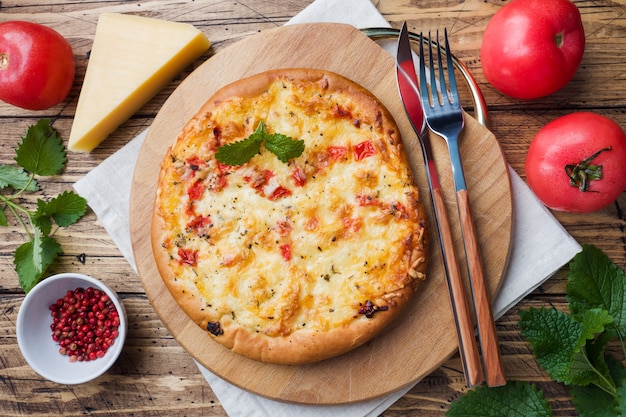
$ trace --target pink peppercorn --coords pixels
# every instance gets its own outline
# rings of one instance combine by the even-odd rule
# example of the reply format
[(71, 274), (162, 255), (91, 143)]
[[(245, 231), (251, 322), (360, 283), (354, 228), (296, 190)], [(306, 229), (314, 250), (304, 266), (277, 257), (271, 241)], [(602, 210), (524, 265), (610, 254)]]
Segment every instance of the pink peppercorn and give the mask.
[(49, 307), (53, 321), (50, 327), (52, 331), (52, 339), (59, 344), (59, 353), (69, 356), (70, 362), (95, 360), (104, 356), (109, 347), (113, 345), (115, 338), (119, 335), (118, 328), (120, 323), (118, 313), (112, 301), (108, 295), (100, 290), (89, 286), (87, 289), (79, 288), (69, 291)]

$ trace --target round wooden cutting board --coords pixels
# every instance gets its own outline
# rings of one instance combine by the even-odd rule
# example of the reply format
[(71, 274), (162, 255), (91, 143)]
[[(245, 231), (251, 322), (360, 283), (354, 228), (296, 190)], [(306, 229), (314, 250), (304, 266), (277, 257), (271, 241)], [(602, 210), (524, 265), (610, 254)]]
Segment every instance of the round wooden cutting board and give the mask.
[[(437, 237), (432, 233), (428, 277), (406, 315), (383, 333), (364, 345), (344, 355), (315, 364), (303, 366), (285, 366), (260, 363), (233, 353), (210, 339), (207, 333), (191, 321), (171, 297), (156, 268), (150, 242), (150, 222), (161, 161), (183, 126), (218, 88), (252, 74), (276, 68), (303, 67), (324, 69), (336, 72), (360, 84), (377, 96), (393, 115), (401, 131), (417, 182), (432, 219), (430, 200), (419, 143), (406, 116), (397, 90), (394, 59), (376, 43), (352, 26), (336, 24), (307, 24), (287, 26), (259, 33), (221, 51), (201, 65), (173, 92), (156, 117), (140, 152), (133, 181), (130, 212), (131, 238), (139, 274), (147, 295), (157, 313), (173, 337), (201, 364), (217, 375), (239, 387), (272, 399), (311, 404), (335, 404), (355, 402), (381, 396), (414, 383), (436, 369), (457, 350), (457, 340)], [(496, 138), (473, 118), (466, 117), (466, 127), (461, 138), (461, 149), (490, 292), (494, 296), (505, 272), (511, 239), (512, 205), (508, 168)], [(433, 144), (452, 224), (459, 224), (446, 144), (439, 138), (434, 138)], [(455, 228), (459, 259), (464, 260), (459, 228)]]

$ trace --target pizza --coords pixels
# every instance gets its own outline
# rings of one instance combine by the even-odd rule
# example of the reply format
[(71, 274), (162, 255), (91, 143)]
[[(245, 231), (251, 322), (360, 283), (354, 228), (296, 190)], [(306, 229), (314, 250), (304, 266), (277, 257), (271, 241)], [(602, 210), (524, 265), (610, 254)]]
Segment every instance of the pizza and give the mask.
[[(383, 104), (365, 88), (336, 73), (313, 69), (295, 68), (268, 71), (231, 83), (213, 94), (173, 141), (161, 163), (151, 230), (152, 245), (158, 272), (181, 309), (215, 341), (241, 355), (259, 361), (281, 364), (306, 364), (328, 359), (360, 346), (390, 326), (411, 302), (426, 273), (428, 229), (425, 211), (404, 150), (397, 125)], [(252, 153), (236, 164), (219, 157), (227, 147), (231, 158)], [(284, 145), (295, 145), (297, 155), (284, 155)]]

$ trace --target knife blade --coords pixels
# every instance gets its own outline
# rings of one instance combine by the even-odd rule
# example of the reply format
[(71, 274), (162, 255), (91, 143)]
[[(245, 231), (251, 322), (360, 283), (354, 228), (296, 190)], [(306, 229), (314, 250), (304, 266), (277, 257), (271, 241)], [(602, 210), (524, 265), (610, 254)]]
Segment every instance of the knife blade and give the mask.
[(472, 387), (485, 381), (484, 371), (481, 365), (473, 322), (468, 305), (464, 282), (459, 265), (443, 195), (428, 133), (426, 129), (426, 121), (421, 101), (411, 45), (405, 21), (398, 38), (396, 65), (396, 75), (399, 93), (408, 117), (421, 145), (434, 214), (436, 229), (444, 262), (444, 270), (454, 317), (460, 355), (467, 386)]

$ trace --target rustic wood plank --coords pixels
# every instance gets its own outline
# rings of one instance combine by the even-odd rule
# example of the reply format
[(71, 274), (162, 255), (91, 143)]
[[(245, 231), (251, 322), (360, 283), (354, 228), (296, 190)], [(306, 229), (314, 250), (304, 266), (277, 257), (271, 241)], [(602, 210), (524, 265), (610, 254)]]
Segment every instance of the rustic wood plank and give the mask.
[(85, 413), (112, 413), (123, 416), (175, 415), (201, 416), (206, 415), (226, 416), (216, 398), (193, 361), (167, 332), (143, 295), (123, 294), (122, 299), (128, 314), (128, 336), (121, 355), (109, 372), (89, 383), (75, 386), (60, 385), (44, 380), (25, 364), (17, 345), (14, 329), (21, 296), (0, 296), (0, 360), (2, 364), (0, 374), (0, 415), (79, 415)]
[[(97, 276), (106, 264), (106, 281), (119, 291), (129, 312), (130, 326), (129, 336), (122, 355), (111, 371), (93, 382), (77, 386), (61, 386), (43, 380), (26, 365), (16, 344), (15, 323), (22, 297), (12, 263), (12, 254), (26, 236), (15, 222), (0, 232), (0, 415), (15, 416), (72, 415), (95, 414), (125, 416), (185, 415), (190, 417), (210, 415), (226, 416), (219, 402), (189, 356), (165, 330), (146, 298), (138, 279), (91, 211), (80, 223), (57, 233), (66, 252), (51, 268), (51, 272), (73, 270)], [(398, 28), (407, 19), (412, 31), (429, 31), (448, 25), (455, 54), (465, 63), (476, 78), (489, 104), (491, 127), (512, 167), (524, 178), (524, 159), (527, 148), (536, 131), (549, 120), (574, 110), (598, 111), (626, 127), (626, 115), (623, 111), (626, 87), (623, 64), (626, 60), (626, 0), (574, 0), (582, 13), (587, 36), (587, 46), (582, 65), (571, 83), (562, 90), (547, 98), (525, 102), (504, 97), (489, 86), (482, 74), (479, 53), (482, 34), (490, 17), (506, 3), (500, 0), (372, 0), (392, 26)], [(0, 0), (0, 21), (21, 18), (48, 24), (67, 36), (74, 49), (77, 65), (77, 79), (67, 102), (46, 111), (29, 112), (0, 103), (0, 163), (12, 163), (14, 149), (28, 126), (43, 117), (50, 118), (63, 137), (68, 137), (98, 14), (104, 11), (131, 13), (196, 24), (214, 44), (203, 59), (208, 58), (226, 46), (254, 33), (282, 25), (312, 0), (244, 0), (229, 2), (214, 0), (172, 0), (120, 1)], [(565, 386), (551, 381), (535, 362), (530, 347), (519, 334), (517, 308), (549, 306), (565, 309), (566, 268), (564, 268), (497, 322), (505, 369), (511, 378), (536, 383), (554, 408), (554, 416), (570, 416), (575, 414)], [(70, 189), (72, 184), (150, 124), (153, 117), (181, 80), (197, 66), (199, 61), (186, 70), (91, 154), (69, 154), (68, 167), (62, 175), (42, 182), (46, 197)], [(592, 243), (604, 250), (621, 268), (626, 268), (626, 195), (622, 194), (614, 205), (591, 215), (553, 214), (580, 243)], [(412, 415), (443, 416), (449, 405), (465, 391), (457, 355), (418, 384), (382, 415), (389, 417)], [(86, 255), (84, 264), (77, 258), (82, 252)], [(33, 205), (34, 199), (29, 197), (24, 203)]]

